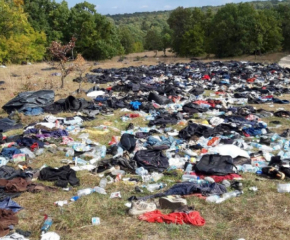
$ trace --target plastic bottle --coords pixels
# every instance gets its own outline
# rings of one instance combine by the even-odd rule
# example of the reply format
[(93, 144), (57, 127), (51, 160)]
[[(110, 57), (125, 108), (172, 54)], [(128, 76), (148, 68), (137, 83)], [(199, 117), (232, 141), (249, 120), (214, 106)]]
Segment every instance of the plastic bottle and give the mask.
[(106, 178), (102, 178), (100, 181), (99, 186), (100, 187), (104, 189), (105, 189), (105, 188), (107, 184), (107, 179)]
[(70, 200), (73, 202), (77, 201), (80, 197), (81, 196), (73, 196)]
[(212, 196), (208, 196), (206, 199), (206, 202), (213, 203), (217, 203), (218, 200), (219, 202), (220, 196), (218, 195), (210, 195)]
[(70, 149), (68, 149), (66, 153), (66, 157), (74, 156), (74, 151), (71, 147)]
[(96, 187), (94, 187), (94, 191), (97, 193), (104, 194), (104, 195), (107, 194), (104, 188), (102, 188), (98, 186)]
[(148, 171), (142, 167), (140, 167), (136, 169), (135, 172), (137, 175), (141, 176), (148, 175)]
[(186, 166), (185, 172), (191, 172), (192, 170), (192, 164), (190, 163), (188, 163), (187, 168)]
[(76, 166), (79, 164), (82, 165), (87, 165), (88, 164), (87, 161), (84, 160), (80, 158), (76, 157), (74, 157), (73, 160), (74, 161)]
[(77, 191), (77, 195), (80, 197), (83, 196), (88, 195), (94, 192), (95, 190), (91, 188), (88, 188), (80, 190)]
[(236, 190), (234, 191), (228, 192), (223, 194), (222, 197), (217, 200), (216, 203), (220, 203), (228, 199), (239, 196), (244, 193), (242, 192), (244, 191), (240, 191)]
[(280, 136), (276, 133), (275, 132), (271, 138), (272, 143), (273, 142), (277, 140), (279, 137)]
[(158, 181), (163, 177), (165, 176), (161, 173), (153, 172), (151, 175), (151, 181), (156, 182)]
[(242, 164), (242, 168), (241, 171), (244, 172), (254, 173), (258, 171), (260, 169), (257, 167), (255, 167), (250, 164), (244, 164), (243, 166)]
[(154, 190), (159, 190), (167, 186), (166, 184), (162, 183), (155, 183), (153, 184), (148, 184), (147, 186), (147, 190), (151, 192), (156, 191)]
[(186, 181), (196, 180), (198, 177), (195, 175), (188, 174), (184, 174), (182, 177), (182, 180), (183, 182)]
[(124, 151), (123, 150), (121, 147), (118, 147), (117, 152), (117, 154), (113, 156), (114, 159), (119, 157), (123, 156)]
[(288, 139), (286, 142), (285, 140), (284, 149), (285, 151), (289, 151), (289, 146), (290, 142)]
[(281, 150), (281, 146), (278, 144), (276, 145), (274, 145), (273, 148), (274, 151), (279, 150)]
[(71, 125), (73, 126), (68, 126), (66, 129), (68, 132), (74, 130), (75, 128), (75, 126)]
[(41, 232), (44, 233), (46, 233), (49, 229), (51, 226), (53, 222), (52, 218), (51, 217), (47, 217), (44, 222), (41, 228)]
[(101, 148), (101, 158), (105, 158), (106, 154), (106, 146), (102, 145)]

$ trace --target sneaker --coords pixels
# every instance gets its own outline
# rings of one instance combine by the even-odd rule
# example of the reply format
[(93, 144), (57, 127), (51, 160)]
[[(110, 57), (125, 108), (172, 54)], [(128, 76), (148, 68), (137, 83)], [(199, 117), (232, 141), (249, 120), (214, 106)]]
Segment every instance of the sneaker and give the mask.
[(186, 205), (187, 205), (187, 200), (180, 197), (181, 196), (175, 195), (177, 196), (171, 196), (163, 197), (159, 199), (160, 208), (165, 209), (169, 209), (174, 210)]
[(142, 201), (138, 201), (136, 202), (132, 202), (132, 206), (129, 210), (129, 215), (133, 216), (138, 215), (145, 214), (143, 213), (150, 212), (156, 210), (156, 205), (153, 203), (149, 203)]
[(243, 190), (243, 186), (241, 182), (237, 181), (235, 181), (231, 183), (231, 188), (235, 189), (239, 191), (242, 191)]
[(274, 167), (265, 167), (263, 168), (262, 169), (262, 173), (267, 175), (271, 177), (272, 178), (281, 179), (282, 181), (285, 177), (285, 174)]

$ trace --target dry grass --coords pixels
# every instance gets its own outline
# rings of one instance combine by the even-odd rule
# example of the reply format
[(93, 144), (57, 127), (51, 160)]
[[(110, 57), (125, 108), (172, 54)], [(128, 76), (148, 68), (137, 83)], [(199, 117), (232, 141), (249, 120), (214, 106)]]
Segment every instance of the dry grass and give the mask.
[[(85, 197), (74, 203), (65, 206), (61, 209), (52, 205), (55, 201), (68, 199), (76, 194), (78, 189), (99, 185), (100, 178), (85, 171), (76, 173), (81, 180), (81, 186), (69, 192), (60, 190), (55, 193), (42, 192), (37, 194), (25, 193), (14, 200), (25, 208), (19, 214), (20, 221), (17, 228), (33, 232), (31, 239), (39, 239), (40, 231), (44, 213), (53, 216), (54, 223), (51, 230), (56, 232), (64, 239), (142, 239), (146, 240), (177, 239), (236, 239), (240, 238), (251, 239), (287, 239), (290, 227), (290, 216), (288, 212), (290, 204), (289, 194), (283, 194), (277, 193), (276, 185), (279, 181), (271, 180), (257, 180), (253, 174), (243, 174), (245, 190), (245, 194), (237, 198), (231, 199), (219, 205), (209, 204), (204, 201), (194, 197), (188, 198), (189, 205), (194, 205), (206, 220), (206, 226), (198, 228), (186, 225), (176, 226), (178, 225), (156, 224), (142, 222), (128, 216), (127, 209), (124, 205), (129, 197), (136, 194), (133, 186), (121, 182), (108, 185), (107, 190), (108, 195), (93, 194)], [(40, 69), (50, 67), (46, 64), (42, 63), (29, 66), (10, 66), (6, 69), (0, 69), (0, 79), (6, 82), (3, 86), (5, 90), (1, 90), (0, 98), (1, 106), (21, 91), (36, 90), (47, 88), (52, 80), (57, 99), (66, 97), (78, 88), (78, 84), (72, 82), (73, 74), (68, 77), (65, 84), (65, 89), (59, 89), (60, 82), (59, 77), (52, 77), (50, 74), (58, 70), (46, 71)], [(96, 67), (111, 68), (126, 67), (146, 64), (151, 65), (161, 62), (189, 62), (189, 59), (176, 58), (172, 55), (166, 58), (154, 58), (152, 53), (131, 54), (122, 64), (117, 62), (118, 58), (100, 62)], [(30, 165), (34, 168), (38, 168), (45, 164), (55, 167), (61, 166), (60, 160), (66, 157), (61, 151), (54, 154), (46, 152), (42, 155), (30, 161)], [(110, 124), (124, 131), (128, 123), (121, 122), (120, 118), (124, 113), (117, 111), (113, 117), (98, 116), (96, 120), (84, 124), (89, 128), (102, 124)], [(113, 131), (105, 135), (92, 135), (91, 139), (106, 145), (114, 135), (120, 135)], [(265, 55), (261, 61), (277, 62), (285, 54), (283, 53)], [(266, 118), (267, 123), (277, 119), (283, 123), (283, 128), (288, 128), (289, 120), (277, 118)], [(272, 108), (266, 105), (255, 105), (263, 108), (273, 110), (280, 106), (290, 111), (289, 105), (276, 105)], [(170, 188), (180, 178), (170, 178), (166, 177), (162, 181), (166, 182)], [(91, 217), (101, 217), (101, 226), (91, 226)], [(42, 118), (26, 117), (20, 115), (22, 122), (26, 124)], [(121, 191), (122, 199), (110, 199), (109, 194), (116, 191)], [(137, 118), (131, 121), (136, 125), (145, 126), (146, 122), (141, 118)], [(133, 61), (136, 57), (146, 55), (150, 57), (138, 62)], [(247, 189), (252, 186), (257, 186), (260, 191), (253, 193)], [(81, 88), (86, 89), (91, 88), (92, 84), (84, 83)], [(21, 129), (7, 133), (8, 135), (20, 133)], [(250, 57), (246, 57), (242, 60), (255, 60)], [(59, 116), (73, 116), (66, 113)], [(1, 116), (6, 116), (5, 112), (1, 111)], [(289, 96), (283, 96), (282, 99), (289, 99)], [(20, 77), (11, 77), (15, 73)], [(147, 191), (141, 195), (148, 195)]]

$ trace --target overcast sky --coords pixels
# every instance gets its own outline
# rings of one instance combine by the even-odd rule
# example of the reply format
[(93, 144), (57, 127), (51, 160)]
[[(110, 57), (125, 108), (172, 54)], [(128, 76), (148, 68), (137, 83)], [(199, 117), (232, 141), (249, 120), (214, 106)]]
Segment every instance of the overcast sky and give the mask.
[[(203, 0), (204, 1), (196, 0), (86, 0), (95, 5), (98, 13), (103, 14), (116, 14), (140, 12), (152, 11), (171, 10), (177, 8), (178, 6), (187, 7), (198, 7), (210, 5), (215, 6), (233, 2), (236, 3), (253, 1), (251, 0)], [(80, 0), (67, 0), (71, 8), (77, 3), (84, 2)]]

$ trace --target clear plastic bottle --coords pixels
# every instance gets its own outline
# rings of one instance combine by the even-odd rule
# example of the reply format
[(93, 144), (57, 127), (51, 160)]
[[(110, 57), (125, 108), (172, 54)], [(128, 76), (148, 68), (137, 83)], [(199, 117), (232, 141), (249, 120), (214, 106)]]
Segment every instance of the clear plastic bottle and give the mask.
[(213, 203), (217, 203), (219, 201), (220, 197), (219, 195), (210, 195), (212, 196), (208, 196), (206, 199), (206, 202)]
[(95, 190), (91, 188), (88, 188), (80, 190), (77, 191), (77, 195), (80, 197), (83, 196), (88, 195), (94, 192)]
[(142, 167), (140, 167), (136, 169), (135, 172), (137, 175), (141, 176), (148, 175), (148, 171)]
[(285, 141), (284, 145), (284, 149), (285, 151), (289, 151), (289, 147), (290, 141), (288, 140), (286, 141)]
[(148, 184), (147, 186), (147, 190), (151, 192), (156, 191), (154, 190), (159, 190), (167, 186), (166, 184), (162, 183), (155, 183), (153, 184)]
[(96, 186), (95, 188), (94, 186), (94, 190), (96, 193), (105, 194), (103, 195), (107, 194), (104, 188), (102, 188), (98, 186)]
[(106, 154), (106, 146), (102, 145), (101, 148), (101, 158), (105, 158)]
[(74, 151), (71, 147), (70, 149), (68, 149), (65, 156), (67, 157), (74, 156)]
[(102, 178), (100, 181), (99, 186), (100, 187), (104, 189), (105, 189), (105, 188), (107, 184), (107, 179), (106, 178)]
[(275, 132), (271, 138), (272, 143), (273, 142), (277, 140), (279, 137), (280, 136), (276, 133)]
[(192, 170), (193, 165), (190, 163), (188, 163), (187, 168), (186, 166), (185, 172), (191, 172)]
[(236, 190), (234, 191), (228, 192), (223, 194), (221, 198), (218, 199), (216, 203), (220, 203), (228, 199), (239, 196), (244, 193), (242, 192), (244, 191), (240, 191)]

